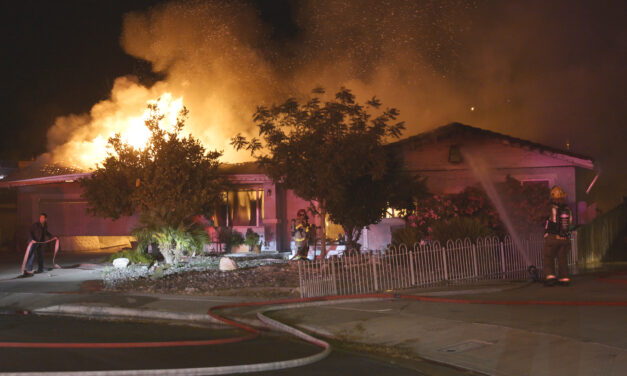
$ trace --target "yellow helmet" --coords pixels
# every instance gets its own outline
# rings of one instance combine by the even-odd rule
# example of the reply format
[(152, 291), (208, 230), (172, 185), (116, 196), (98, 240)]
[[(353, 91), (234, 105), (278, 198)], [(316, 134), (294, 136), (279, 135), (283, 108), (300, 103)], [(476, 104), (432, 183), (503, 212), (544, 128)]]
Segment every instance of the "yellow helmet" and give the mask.
[(556, 200), (558, 199), (562, 199), (566, 198), (566, 194), (564, 190), (560, 187), (556, 185), (557, 186), (552, 187), (550, 194), (551, 194), (551, 198)]

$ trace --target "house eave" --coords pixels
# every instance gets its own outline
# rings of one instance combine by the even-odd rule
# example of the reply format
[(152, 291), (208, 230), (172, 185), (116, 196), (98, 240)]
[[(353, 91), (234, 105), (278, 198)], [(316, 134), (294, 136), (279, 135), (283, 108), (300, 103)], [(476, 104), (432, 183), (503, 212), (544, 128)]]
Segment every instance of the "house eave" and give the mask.
[(77, 180), (91, 175), (91, 173), (77, 173), (71, 174), (50, 176), (27, 179), (8, 181), (4, 182), (0, 181), (0, 188), (9, 188), (25, 186), (41, 185), (44, 184), (61, 183), (65, 182), (67, 183), (74, 182)]

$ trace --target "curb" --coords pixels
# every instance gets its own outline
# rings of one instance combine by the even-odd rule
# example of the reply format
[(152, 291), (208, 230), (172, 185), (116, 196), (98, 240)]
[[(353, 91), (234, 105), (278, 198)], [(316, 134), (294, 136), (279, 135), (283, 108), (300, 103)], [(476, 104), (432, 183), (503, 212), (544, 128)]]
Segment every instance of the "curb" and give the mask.
[[(169, 320), (191, 322), (200, 322), (216, 324), (224, 327), (224, 323), (206, 314), (182, 313), (154, 310), (104, 306), (68, 305), (55, 305), (36, 309), (31, 312), (38, 314), (81, 316), (100, 317), (113, 317), (141, 319), (164, 320)], [(506, 291), (526, 287), (534, 283), (530, 281), (518, 286), (511, 286), (503, 288), (489, 288), (453, 291), (449, 290), (442, 291), (428, 292), (410, 295), (431, 296), (468, 295), (479, 293), (489, 293)], [(256, 319), (250, 319), (237, 316), (237, 320), (253, 327), (266, 327)], [(290, 308), (301, 308), (325, 305), (330, 304), (327, 302), (311, 302), (291, 305)], [(333, 301), (334, 304), (351, 303), (355, 303), (372, 300), (370, 299), (347, 299)]]
[(100, 317), (121, 317), (141, 319), (166, 320), (202, 322), (208, 322), (214, 324), (225, 325), (216, 319), (205, 314), (184, 313), (180, 313), (152, 310), (139, 309), (115, 307), (90, 306), (80, 305), (55, 305), (31, 311), (36, 314), (65, 315)]

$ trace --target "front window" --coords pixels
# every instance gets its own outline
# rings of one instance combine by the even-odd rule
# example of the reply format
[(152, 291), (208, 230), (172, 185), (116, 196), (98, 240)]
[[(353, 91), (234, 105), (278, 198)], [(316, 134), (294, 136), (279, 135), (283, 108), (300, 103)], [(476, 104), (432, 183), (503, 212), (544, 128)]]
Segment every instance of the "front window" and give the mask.
[(259, 188), (239, 188), (241, 189), (228, 191), (223, 193), (223, 203), (217, 208), (215, 217), (217, 226), (260, 226), (263, 224), (264, 212), (264, 203), (263, 190)]
[(407, 214), (407, 211), (403, 209), (396, 209), (389, 207), (388, 207), (385, 214), (385, 218), (405, 218)]

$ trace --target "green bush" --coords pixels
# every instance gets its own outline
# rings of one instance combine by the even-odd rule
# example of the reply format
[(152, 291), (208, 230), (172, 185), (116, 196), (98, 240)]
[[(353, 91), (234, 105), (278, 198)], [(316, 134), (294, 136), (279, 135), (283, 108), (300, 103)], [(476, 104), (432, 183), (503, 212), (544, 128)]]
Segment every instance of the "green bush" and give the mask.
[(255, 232), (251, 229), (249, 227), (246, 232), (245, 239), (245, 243), (249, 246), (252, 251), (254, 249), (253, 248), (261, 246), (260, 239), (260, 235)]
[(230, 252), (233, 248), (245, 243), (245, 240), (243, 235), (237, 231), (231, 228), (220, 228), (218, 234), (218, 238), (219, 242), (225, 244), (225, 251)]
[(184, 254), (200, 253), (204, 250), (204, 245), (209, 242), (209, 237), (201, 223), (191, 222), (189, 224), (181, 223), (176, 227), (159, 225), (154, 218), (146, 216), (142, 216), (137, 226), (132, 230), (132, 234), (137, 238), (138, 243), (137, 250), (143, 253), (151, 243), (157, 243), (166, 263), (170, 264), (178, 262)]
[(447, 221), (443, 221), (436, 224), (433, 229), (433, 240), (437, 240), (442, 244), (447, 242), (449, 240), (453, 240), (469, 238), (473, 242), (479, 238), (493, 236), (494, 233), (487, 224), (476, 218), (464, 217), (454, 217)]
[(406, 245), (410, 249), (414, 247), (414, 244), (419, 243), (423, 238), (420, 230), (414, 227), (406, 227), (397, 230), (393, 232), (392, 237), (392, 241), (391, 246), (397, 247), (402, 244)]
[(155, 259), (151, 254), (143, 252), (136, 250), (126, 249), (117, 252), (113, 254), (109, 258), (109, 263), (118, 258), (128, 258), (132, 264), (151, 264)]

